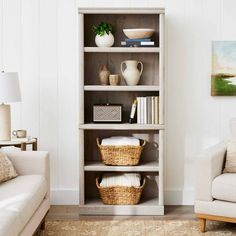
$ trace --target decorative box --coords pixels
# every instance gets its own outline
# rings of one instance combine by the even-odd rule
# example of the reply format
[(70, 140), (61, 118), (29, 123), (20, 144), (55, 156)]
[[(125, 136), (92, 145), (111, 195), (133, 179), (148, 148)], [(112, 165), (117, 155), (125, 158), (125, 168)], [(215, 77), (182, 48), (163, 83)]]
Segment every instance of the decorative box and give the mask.
[(122, 121), (122, 105), (120, 104), (97, 104), (93, 105), (93, 122), (108, 123), (121, 123)]

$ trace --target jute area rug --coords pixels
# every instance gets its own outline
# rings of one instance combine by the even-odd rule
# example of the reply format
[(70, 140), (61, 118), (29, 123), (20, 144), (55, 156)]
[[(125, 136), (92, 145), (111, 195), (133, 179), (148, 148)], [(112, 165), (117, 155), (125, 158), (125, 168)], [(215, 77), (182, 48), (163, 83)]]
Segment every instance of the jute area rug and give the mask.
[(221, 222), (215, 222), (207, 221), (207, 232), (203, 234), (199, 231), (198, 221), (192, 220), (76, 220), (72, 221), (46, 221), (46, 230), (40, 233), (41, 236), (49, 236), (53, 235), (60, 236), (167, 236), (171, 235), (178, 236), (196, 236), (200, 235), (209, 236), (227, 236), (236, 235), (236, 224), (225, 223)]

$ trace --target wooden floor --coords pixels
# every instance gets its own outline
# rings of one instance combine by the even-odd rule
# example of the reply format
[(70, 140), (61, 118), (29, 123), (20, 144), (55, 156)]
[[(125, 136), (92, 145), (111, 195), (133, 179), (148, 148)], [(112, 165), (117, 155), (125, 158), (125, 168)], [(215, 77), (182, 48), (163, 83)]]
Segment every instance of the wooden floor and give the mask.
[(93, 218), (97, 220), (102, 219), (100, 220), (108, 219), (106, 220), (123, 219), (150, 219), (169, 220), (177, 220), (175, 219), (184, 220), (192, 220), (196, 219), (196, 217), (194, 213), (194, 207), (192, 206), (165, 206), (165, 216), (80, 216), (79, 214), (79, 210), (78, 206), (51, 206), (51, 207), (46, 219), (49, 220), (69, 220), (88, 219), (93, 219)]

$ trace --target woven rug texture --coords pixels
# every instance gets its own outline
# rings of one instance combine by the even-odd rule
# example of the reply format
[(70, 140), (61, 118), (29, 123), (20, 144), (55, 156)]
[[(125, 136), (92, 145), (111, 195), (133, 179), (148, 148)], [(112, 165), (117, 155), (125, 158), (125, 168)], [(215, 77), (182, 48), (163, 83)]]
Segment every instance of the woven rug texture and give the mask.
[(199, 226), (198, 221), (192, 220), (76, 220), (72, 221), (46, 221), (46, 229), (40, 233), (40, 236), (108, 236), (167, 236), (171, 235), (176, 236), (196, 236), (200, 235), (209, 236), (227, 236), (236, 235), (236, 224), (233, 224), (221, 222), (207, 221), (207, 232), (203, 234), (199, 231)]

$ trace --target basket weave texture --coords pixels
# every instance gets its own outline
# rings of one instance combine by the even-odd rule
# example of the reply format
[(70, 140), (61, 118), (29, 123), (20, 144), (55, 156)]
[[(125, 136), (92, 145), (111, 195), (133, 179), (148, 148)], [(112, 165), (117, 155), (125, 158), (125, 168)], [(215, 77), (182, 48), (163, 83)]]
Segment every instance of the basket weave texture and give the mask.
[(101, 187), (99, 183), (100, 178), (98, 176), (96, 179), (96, 183), (97, 187), (99, 190), (101, 198), (104, 204), (111, 205), (134, 205), (139, 203), (141, 196), (142, 192), (146, 182), (146, 178), (144, 177), (142, 181), (142, 185), (139, 187), (128, 187), (124, 186), (108, 187)]
[(142, 145), (140, 146), (129, 145), (121, 146), (110, 145), (104, 146), (100, 144), (99, 137), (95, 140), (97, 141), (97, 145), (99, 149), (101, 154), (101, 158), (104, 163), (104, 164), (109, 165), (120, 166), (129, 165), (131, 166), (138, 165), (140, 160), (141, 154), (143, 150), (146, 143), (145, 139)]

